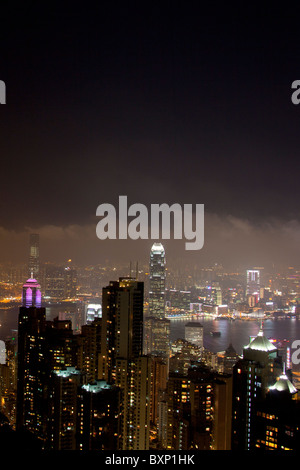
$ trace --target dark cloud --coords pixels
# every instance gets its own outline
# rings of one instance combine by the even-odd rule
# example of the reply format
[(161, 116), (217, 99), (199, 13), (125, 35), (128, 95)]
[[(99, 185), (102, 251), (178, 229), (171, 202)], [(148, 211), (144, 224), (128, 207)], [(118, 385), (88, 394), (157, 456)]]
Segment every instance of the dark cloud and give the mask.
[[(152, 3), (101, 2), (97, 7), (66, 8), (62, 5), (26, 6), (16, 11), (8, 6), (3, 12), (0, 76), (7, 84), (7, 104), (0, 108), (0, 149), (1, 155), (0, 220), (5, 234), (10, 233), (13, 241), (27, 232), (26, 227), (43, 232), (46, 258), (66, 258), (64, 247), (82, 260), (102, 257), (102, 248), (93, 237), (96, 207), (103, 202), (117, 204), (119, 194), (127, 195), (131, 203), (204, 203), (206, 208), (208, 228), (204, 249), (199, 254), (187, 255), (189, 259), (231, 259), (230, 252), (236, 262), (251, 256), (271, 261), (290, 258), (295, 245), (286, 231), (289, 226), (296, 241), (299, 216), (299, 184), (298, 131), (300, 120), (300, 109), (291, 103), (291, 83), (299, 77), (300, 42), (296, 14), (287, 7), (285, 11), (273, 5), (271, 9), (253, 4), (236, 8), (212, 2), (204, 7), (196, 2), (165, 2), (159, 6)], [(128, 246), (112, 244), (111, 256), (127, 256), (127, 251), (142, 253), (143, 244), (128, 242)]]

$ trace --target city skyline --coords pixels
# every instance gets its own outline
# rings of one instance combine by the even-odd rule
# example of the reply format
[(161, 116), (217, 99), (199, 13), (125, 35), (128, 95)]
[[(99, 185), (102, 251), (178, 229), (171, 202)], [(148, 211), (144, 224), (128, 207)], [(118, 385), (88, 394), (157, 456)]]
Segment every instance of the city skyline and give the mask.
[(114, 464), (119, 451), (146, 451), (144, 459), (175, 457), (171, 463), (188, 463), (190, 451), (198, 457), (202, 450), (298, 450), (300, 441), (300, 226), (299, 145), (300, 35), (296, 8), (250, 3), (237, 6), (219, 2), (165, 2), (99, 2), (95, 5), (35, 2), (1, 6), (0, 63), (0, 150), (1, 156), (0, 199), (0, 446), (16, 452), (26, 450), (94, 452), (101, 465), (105, 451), (113, 452)]

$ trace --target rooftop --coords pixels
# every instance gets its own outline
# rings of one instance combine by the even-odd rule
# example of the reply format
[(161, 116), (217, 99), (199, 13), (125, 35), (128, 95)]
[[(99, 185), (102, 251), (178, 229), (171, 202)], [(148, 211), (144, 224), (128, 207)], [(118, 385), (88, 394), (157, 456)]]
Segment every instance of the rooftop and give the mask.
[(276, 346), (264, 336), (264, 334), (262, 328), (259, 331), (257, 336), (253, 339), (250, 342), (244, 349), (248, 349), (262, 351), (268, 352), (275, 351), (277, 350)]

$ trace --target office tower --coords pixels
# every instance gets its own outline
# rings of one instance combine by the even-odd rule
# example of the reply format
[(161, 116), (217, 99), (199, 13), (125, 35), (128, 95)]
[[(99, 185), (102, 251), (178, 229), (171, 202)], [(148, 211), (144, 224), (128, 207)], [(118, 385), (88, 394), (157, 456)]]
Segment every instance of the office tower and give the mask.
[(38, 279), (39, 277), (39, 234), (32, 233), (29, 237), (29, 253), (28, 278), (33, 277), (34, 279)]
[(64, 269), (64, 299), (72, 299), (76, 298), (77, 292), (77, 270), (72, 267), (71, 260), (68, 260), (68, 264), (67, 265)]
[(149, 356), (141, 356), (126, 360), (121, 358), (117, 358), (116, 385), (120, 386), (121, 392), (122, 408), (120, 416), (120, 438), (119, 442), (120, 450), (149, 450), (150, 416), (150, 404), (151, 382), (151, 365), (152, 361)]
[(294, 386), (288, 376), (284, 369), (282, 373), (277, 379), (275, 383), (270, 386), (266, 394), (265, 400), (259, 403), (256, 412), (255, 449), (268, 450), (276, 450), (280, 451), (285, 450), (298, 451), (300, 442), (300, 430), (299, 426), (300, 418), (300, 403), (297, 397), (298, 390)]
[(45, 419), (46, 390), (45, 383), (47, 374), (44, 365), (47, 351), (45, 335), (46, 325), (46, 315), (45, 308), (41, 307), (41, 297), (40, 286), (36, 280), (29, 278), (23, 287), (23, 292), (22, 305), (19, 310), (18, 331), (18, 358), (17, 393), (17, 429), (25, 428), (36, 436), (43, 439), (45, 438), (46, 426)]
[(260, 270), (253, 269), (249, 270), (247, 270), (247, 280), (246, 295), (249, 296), (255, 296), (256, 300), (256, 302), (258, 302), (260, 298)]
[(102, 322), (101, 345), (101, 355), (100, 359), (101, 367), (101, 376), (110, 383), (114, 381), (116, 370), (116, 359), (119, 358), (129, 360), (142, 355), (143, 349), (143, 306), (144, 284), (132, 278), (124, 278), (119, 278), (119, 281), (111, 281), (108, 287), (103, 288), (102, 305)]
[(170, 373), (167, 384), (167, 418), (167, 449), (173, 450), (177, 450), (182, 447), (179, 441), (180, 439), (179, 435), (180, 419), (179, 415), (183, 416), (185, 409), (188, 408), (190, 398), (190, 382), (186, 375), (175, 373)]
[(6, 349), (5, 342), (2, 340), (0, 340), (0, 365), (2, 364), (6, 364)]
[(88, 324), (92, 323), (96, 318), (102, 318), (102, 305), (98, 303), (97, 304), (91, 303), (86, 306), (86, 310), (85, 314), (86, 322), (84, 323)]
[(203, 349), (203, 325), (202, 325), (198, 322), (189, 322), (189, 323), (185, 325), (185, 340), (193, 344), (194, 344), (200, 348)]
[(165, 256), (165, 251), (163, 245), (160, 243), (154, 243), (151, 249), (150, 254), (150, 268), (149, 291), (149, 316), (161, 319), (165, 317), (165, 290), (166, 286), (165, 263), (166, 265)]
[(221, 363), (220, 365), (223, 370), (224, 374), (225, 373), (231, 374), (234, 366), (236, 363), (240, 358), (238, 354), (236, 352), (231, 343), (230, 343), (226, 350), (225, 349), (224, 354), (220, 361)]
[(191, 297), (191, 291), (187, 291), (172, 289), (168, 289), (165, 293), (166, 302), (165, 302), (167, 306), (172, 308), (173, 309), (184, 310), (186, 311), (190, 309)]
[(78, 393), (78, 416), (77, 433), (78, 437), (77, 442), (77, 449), (84, 451), (118, 450), (120, 434), (119, 427), (120, 395), (120, 389), (116, 386), (103, 381), (96, 380), (95, 382), (82, 385)]
[(96, 318), (93, 322), (87, 325), (83, 325), (81, 331), (81, 335), (76, 335), (76, 339), (78, 347), (77, 354), (77, 365), (79, 369), (83, 371), (86, 375), (88, 382), (93, 382), (100, 377), (98, 377), (98, 366), (101, 349), (101, 332), (102, 318)]
[(76, 450), (77, 446), (77, 438), (80, 434), (80, 427), (77, 427), (77, 418), (80, 411), (80, 403), (78, 404), (78, 393), (79, 387), (85, 383), (85, 377), (83, 373), (74, 367), (70, 366), (60, 370), (52, 371), (49, 382), (48, 395), (49, 404), (48, 411), (48, 448), (52, 450)]
[(5, 397), (4, 401), (1, 401), (3, 411), (9, 420), (9, 422), (13, 429), (15, 429), (16, 421), (16, 401), (17, 379), (17, 335), (6, 340), (6, 361), (5, 368), (7, 380), (6, 384)]
[(212, 293), (214, 301), (214, 304), (219, 306), (222, 305), (222, 292), (221, 287), (216, 285), (212, 287)]
[(213, 415), (212, 438), (212, 450), (231, 450), (232, 413), (232, 374), (223, 374), (216, 378), (213, 384), (213, 404), (214, 410)]
[(191, 448), (201, 450), (210, 450), (212, 442), (211, 439), (213, 424), (213, 407), (214, 403), (213, 386), (215, 375), (208, 367), (202, 366), (196, 366), (189, 369), (188, 376), (190, 383), (190, 441)]
[(65, 291), (65, 273), (64, 268), (55, 265), (47, 264), (45, 267), (45, 276), (44, 285), (45, 287), (44, 292), (45, 298), (49, 298), (52, 300), (60, 300), (64, 299)]
[(165, 392), (165, 396), (162, 396), (158, 403), (158, 412), (157, 427), (158, 439), (162, 448), (165, 449), (167, 448), (167, 441), (168, 419), (168, 405), (166, 397), (167, 395)]
[(151, 373), (151, 385), (150, 408), (150, 420), (154, 425), (158, 426), (159, 414), (159, 404), (161, 401), (165, 401), (165, 394), (167, 386), (168, 370), (168, 365), (166, 359), (158, 356), (152, 356)]
[(119, 386), (121, 390), (122, 411), (121, 416), (121, 431), (120, 450), (147, 450), (149, 446), (150, 407), (151, 359), (146, 356), (142, 356), (143, 350), (143, 304), (144, 284), (132, 278), (120, 278), (119, 281), (112, 282), (103, 290), (102, 303), (102, 317), (101, 350), (99, 365), (99, 378), (109, 383)]
[(233, 412), (232, 435), (232, 446), (234, 450), (252, 450), (255, 446), (255, 420), (258, 404), (264, 399), (269, 386), (273, 385), (276, 380), (276, 377), (280, 375), (282, 370), (282, 361), (275, 346), (264, 335), (261, 327), (258, 334), (243, 350), (243, 358), (238, 361), (233, 368)]
[(146, 317), (144, 321), (144, 350), (145, 354), (149, 354), (158, 355), (165, 358), (169, 358), (170, 354), (170, 320), (166, 319), (162, 319), (151, 317)]
[(46, 322), (45, 336), (48, 350), (45, 365), (48, 371), (53, 371), (62, 369), (73, 366), (76, 362), (76, 338), (74, 338), (72, 328), (72, 322), (69, 320), (59, 320), (57, 316), (52, 322)]
[(231, 405), (232, 395), (231, 391), (232, 383), (230, 375), (220, 374), (199, 363), (190, 367), (187, 374), (174, 373), (170, 373), (167, 388), (168, 418), (167, 425), (167, 449), (180, 450), (187, 450), (191, 449), (200, 450), (206, 450), (213, 449), (217, 450), (230, 449), (231, 431), (231, 422), (232, 410)]

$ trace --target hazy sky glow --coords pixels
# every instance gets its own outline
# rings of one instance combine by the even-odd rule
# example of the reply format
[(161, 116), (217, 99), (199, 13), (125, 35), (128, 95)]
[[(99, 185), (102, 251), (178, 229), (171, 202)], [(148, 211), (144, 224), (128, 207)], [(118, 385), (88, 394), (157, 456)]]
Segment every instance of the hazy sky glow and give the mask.
[(4, 10), (0, 46), (0, 78), (6, 82), (8, 103), (0, 108), (1, 195), (0, 202), (0, 261), (26, 259), (29, 230), (41, 233), (41, 258), (57, 261), (71, 257), (82, 264), (117, 258), (148, 259), (150, 241), (101, 242), (96, 236), (96, 209), (103, 201), (117, 205), (119, 195), (127, 195), (131, 203), (205, 203), (205, 246), (199, 253), (184, 253), (184, 242), (167, 243), (169, 256), (186, 256), (188, 261), (248, 264), (299, 263), (299, 140), (300, 108), (291, 103), (291, 83), (300, 77), (299, 30), (295, 11), (282, 11), (273, 5), (271, 11), (252, 4), (242, 9), (214, 4), (204, 7), (197, 2), (163, 2), (163, 6), (145, 2), (102, 2), (95, 9), (86, 4), (79, 10), (71, 10), (61, 5), (21, 7), (18, 11)]

